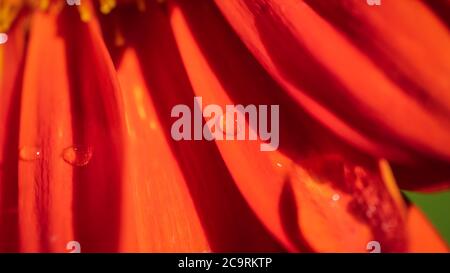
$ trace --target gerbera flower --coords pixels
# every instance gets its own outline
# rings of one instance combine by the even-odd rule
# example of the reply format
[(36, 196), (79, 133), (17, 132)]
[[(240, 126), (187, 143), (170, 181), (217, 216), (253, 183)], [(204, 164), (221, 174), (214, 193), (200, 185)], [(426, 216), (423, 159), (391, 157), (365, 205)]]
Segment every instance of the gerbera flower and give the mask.
[[(405, 199), (398, 188), (427, 191), (447, 188), (450, 180), (450, 92), (450, 38), (448, 28), (448, 1), (438, 4), (421, 1), (383, 1), (381, 6), (370, 6), (363, 0), (335, 1), (254, 0), (148, 1), (81, 0), (81, 5), (68, 5), (66, 1), (46, 1), (2, 0), (0, 4), (0, 33), (6, 33), (7, 41), (0, 45), (0, 135), (0, 251), (64, 252), (67, 242), (79, 241), (83, 252), (148, 252), (259, 251), (366, 252), (369, 241), (379, 241), (382, 252), (401, 252), (448, 251), (447, 246), (419, 210)], [(195, 96), (202, 96), (204, 104), (280, 105), (280, 148), (272, 152), (260, 152), (258, 141), (176, 141), (171, 138), (171, 109), (178, 104), (191, 104)]]

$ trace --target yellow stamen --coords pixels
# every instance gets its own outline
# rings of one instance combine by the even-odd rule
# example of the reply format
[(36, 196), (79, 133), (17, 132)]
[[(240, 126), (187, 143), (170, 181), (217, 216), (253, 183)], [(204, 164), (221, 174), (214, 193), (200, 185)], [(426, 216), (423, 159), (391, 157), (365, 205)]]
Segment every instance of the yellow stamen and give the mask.
[(382, 177), (382, 179), (388, 191), (392, 197), (398, 208), (401, 211), (403, 216), (407, 215), (406, 214), (406, 205), (403, 198), (401, 193), (398, 187), (393, 173), (389, 163), (386, 159), (381, 159), (378, 163), (380, 172)]
[(88, 22), (91, 18), (92, 16), (91, 12), (87, 6), (82, 4), (79, 7), (78, 5), (78, 10), (80, 15), (80, 19), (84, 22)]
[(116, 0), (100, 0), (100, 10), (103, 14), (107, 14), (111, 12), (111, 10), (115, 8), (116, 4)]

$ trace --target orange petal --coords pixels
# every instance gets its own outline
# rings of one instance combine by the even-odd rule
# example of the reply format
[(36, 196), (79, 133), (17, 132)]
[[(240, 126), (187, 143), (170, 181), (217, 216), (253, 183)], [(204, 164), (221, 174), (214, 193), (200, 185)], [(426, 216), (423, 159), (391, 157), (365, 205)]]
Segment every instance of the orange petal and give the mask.
[(408, 209), (407, 222), (408, 235), (409, 243), (409, 252), (420, 253), (429, 252), (434, 253), (439, 252), (443, 252), (448, 253), (449, 249), (447, 245), (440, 236), (421, 211), (415, 205), (410, 205)]
[(355, 166), (342, 161), (337, 158), (318, 158), (310, 162), (304, 162), (302, 168), (296, 168), (290, 175), (291, 184), (286, 186), (284, 199), (286, 203), (297, 200), (297, 210), (291, 216), (300, 228), (302, 237), (315, 252), (367, 252), (367, 244), (374, 239), (383, 245), (383, 252), (400, 251), (405, 251), (406, 243), (403, 232), (403, 223), (400, 214), (376, 172), (369, 172), (360, 166)]
[(48, 13), (37, 12), (33, 19), (30, 41), (25, 70), (21, 109), (20, 136), (19, 144), (21, 160), (19, 164), (19, 224), (22, 251), (64, 251), (68, 240), (80, 241), (83, 252), (98, 251), (116, 251), (118, 247), (118, 230), (120, 221), (121, 189), (124, 127), (123, 107), (114, 69), (95, 22), (81, 23), (76, 9), (66, 9), (58, 15), (52, 11)]
[[(179, 56), (169, 23), (169, 19), (163, 8), (158, 6), (154, 3), (150, 3), (145, 12), (137, 14), (134, 8), (120, 10), (119, 16), (121, 24), (124, 28), (125, 41), (135, 48), (148, 91), (156, 111), (163, 132), (171, 151), (176, 158), (205, 233), (211, 250), (223, 252), (238, 251), (279, 251), (283, 249), (268, 231), (262, 225), (248, 205), (235, 185), (214, 143), (203, 141), (174, 141), (170, 134), (170, 128), (174, 120), (170, 115), (172, 107), (178, 104), (185, 104), (192, 105), (194, 95)], [(125, 62), (126, 52), (121, 59)]]
[[(285, 177), (285, 168), (281, 168), (276, 164), (288, 166), (289, 161), (279, 153), (264, 153), (259, 151), (259, 144), (245, 141), (216, 141), (219, 152), (239, 189), (248, 201), (252, 209), (275, 236), (290, 250), (298, 250), (299, 246), (295, 245), (284, 231), (278, 206), (280, 199), (282, 187)], [(221, 84), (214, 71), (209, 66), (206, 59), (191, 33), (185, 20), (185, 13), (191, 19), (196, 17), (200, 20), (208, 21), (209, 25), (215, 27), (203, 29), (206, 36), (213, 28), (219, 33), (223, 33), (220, 21), (211, 16), (211, 4), (193, 5), (180, 1), (181, 8), (175, 4), (171, 8), (171, 21), (177, 43), (189, 77), (194, 89), (195, 95), (202, 96), (204, 105), (211, 104), (217, 104), (223, 107), (227, 104), (233, 104), (225, 89)], [(238, 88), (248, 87), (248, 82), (244, 82), (239, 76), (232, 79), (240, 82), (232, 84)], [(215, 41), (214, 45), (222, 43), (210, 37), (210, 41)], [(221, 52), (221, 47), (208, 47)], [(262, 82), (253, 82), (257, 86), (261, 86)], [(229, 71), (229, 67), (225, 66), (223, 71)], [(236, 69), (241, 65), (236, 62)], [(257, 183), (251, 181), (259, 181)]]
[(27, 52), (20, 112), (20, 133), (18, 150), (19, 156), (19, 227), (21, 246), (20, 250), (26, 252), (49, 251), (64, 251), (66, 243), (73, 239), (72, 218), (72, 184), (73, 168), (64, 162), (61, 156), (63, 149), (72, 144), (71, 111), (68, 76), (64, 41), (59, 37), (55, 16), (40, 13), (36, 13), (33, 17), (28, 51)]
[(122, 89), (127, 132), (128, 136), (125, 140), (123, 185), (122, 189), (121, 208), (123, 218), (120, 225), (120, 252), (209, 252), (210, 248), (195, 207), (190, 195), (186, 180), (171, 149), (170, 143), (167, 139), (157, 115), (155, 107), (142, 75), (136, 53), (132, 48), (126, 48), (118, 69), (118, 74)]
[(119, 251), (120, 224), (123, 216), (121, 209), (122, 201), (121, 196), (123, 187), (125, 139), (127, 138), (125, 113), (123, 99), (112, 61), (103, 41), (97, 21), (93, 18), (87, 24), (80, 21), (77, 12), (70, 10), (60, 15), (66, 22), (64, 32), (66, 39), (68, 62), (70, 68), (73, 140), (73, 144), (91, 148), (93, 155), (88, 165), (80, 168), (75, 168), (73, 177), (74, 189), (73, 200), (75, 235), (79, 240), (85, 252), (94, 251)]

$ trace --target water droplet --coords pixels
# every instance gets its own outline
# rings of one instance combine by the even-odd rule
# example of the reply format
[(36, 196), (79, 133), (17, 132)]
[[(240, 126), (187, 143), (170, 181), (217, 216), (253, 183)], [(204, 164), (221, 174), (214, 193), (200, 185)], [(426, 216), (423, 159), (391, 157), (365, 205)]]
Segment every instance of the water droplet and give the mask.
[[(233, 114), (235, 113), (225, 113), (225, 114), (218, 116), (219, 120), (219, 130), (225, 134), (232, 137), (236, 138), (239, 133), (243, 130), (242, 126), (243, 125), (238, 122), (238, 118)], [(236, 114), (240, 116), (240, 113)], [(232, 122), (229, 121), (232, 120)]]
[(81, 167), (87, 165), (92, 157), (93, 152), (91, 148), (90, 147), (82, 146), (72, 146), (65, 149), (64, 148), (63, 155), (63, 159), (68, 163), (74, 166)]
[(26, 146), (19, 149), (19, 158), (24, 161), (33, 161), (38, 159), (41, 158), (42, 154), (41, 149), (37, 147), (33, 146)]
[(336, 202), (340, 200), (340, 198), (341, 198), (339, 194), (333, 194), (332, 196), (332, 200)]
[(8, 40), (8, 35), (5, 33), (0, 33), (0, 44), (5, 44)]
[(282, 164), (278, 162), (278, 163), (275, 164), (279, 167), (282, 167), (283, 165)]

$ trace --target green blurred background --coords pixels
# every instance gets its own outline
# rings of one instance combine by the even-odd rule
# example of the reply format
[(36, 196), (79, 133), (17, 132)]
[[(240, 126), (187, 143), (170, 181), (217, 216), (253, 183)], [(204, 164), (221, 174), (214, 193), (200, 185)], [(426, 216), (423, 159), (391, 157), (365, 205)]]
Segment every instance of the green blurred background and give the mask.
[(450, 191), (443, 192), (439, 193), (432, 193), (422, 194), (411, 192), (404, 191), (405, 195), (425, 213), (429, 219), (447, 242), (450, 246)]

